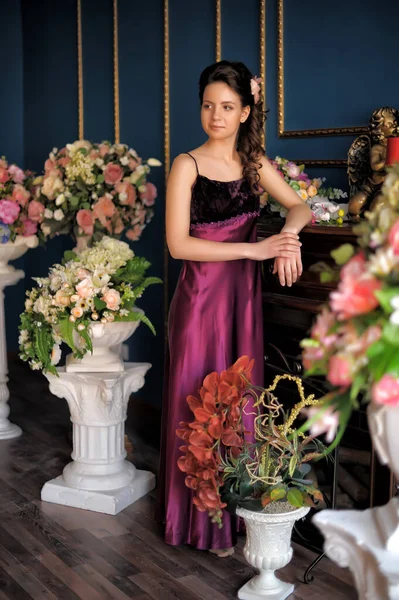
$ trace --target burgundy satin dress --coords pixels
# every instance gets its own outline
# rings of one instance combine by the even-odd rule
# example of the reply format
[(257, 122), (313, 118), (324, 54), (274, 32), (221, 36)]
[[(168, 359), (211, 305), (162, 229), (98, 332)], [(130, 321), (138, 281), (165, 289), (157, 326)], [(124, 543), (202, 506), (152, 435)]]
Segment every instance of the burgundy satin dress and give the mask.
[[(187, 395), (197, 395), (205, 376), (213, 371), (222, 371), (232, 364), (243, 354), (255, 359), (252, 380), (255, 385), (263, 385), (263, 343), (260, 262), (243, 259), (224, 262), (184, 261), (179, 279), (170, 308), (169, 319), (169, 355), (166, 361), (163, 404), (161, 452), (158, 491), (158, 518), (165, 523), (165, 541), (172, 545), (188, 544), (200, 549), (216, 549), (232, 547), (236, 542), (237, 523), (235, 518), (225, 511), (222, 530), (212, 523), (207, 513), (199, 512), (192, 502), (192, 491), (184, 485), (185, 474), (178, 469), (177, 460), (182, 453), (178, 449), (184, 443), (174, 434), (181, 421), (192, 421), (194, 417), (186, 402)], [(199, 174), (197, 169), (198, 175), (192, 189), (191, 216), (191, 235), (197, 238), (222, 242), (255, 242), (257, 219), (259, 215), (259, 197), (251, 192), (248, 182), (244, 179), (226, 182), (211, 180)], [(243, 416), (246, 428), (253, 432), (253, 416)]]

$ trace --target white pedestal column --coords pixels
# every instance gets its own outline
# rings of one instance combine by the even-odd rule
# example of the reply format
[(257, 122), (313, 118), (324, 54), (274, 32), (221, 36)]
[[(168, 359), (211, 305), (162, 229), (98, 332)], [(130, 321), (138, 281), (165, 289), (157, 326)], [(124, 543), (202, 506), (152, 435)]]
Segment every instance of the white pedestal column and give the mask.
[(15, 438), (21, 435), (22, 431), (17, 425), (11, 423), (8, 419), (10, 410), (8, 402), (10, 396), (7, 384), (8, 380), (7, 350), (6, 345), (6, 330), (4, 306), (4, 287), (16, 284), (16, 283), (25, 276), (23, 270), (15, 270), (11, 265), (3, 265), (0, 269), (0, 440), (5, 439), (10, 439)]
[(145, 375), (151, 365), (147, 363), (126, 363), (124, 372), (116, 373), (71, 373), (62, 368), (58, 369), (59, 377), (50, 374), (46, 375), (50, 384), (50, 390), (54, 395), (67, 400), (70, 409), (73, 426), (73, 451), (71, 456), (73, 461), (64, 468), (63, 474), (45, 484), (41, 493), (41, 500), (114, 515), (122, 510), (155, 488), (155, 476), (150, 472), (136, 469), (134, 465), (125, 460), (126, 454), (124, 443), (124, 425), (129, 397), (144, 385)]
[(328, 557), (341, 567), (349, 567), (353, 575), (360, 600), (399, 600), (399, 540), (393, 533), (398, 522), (399, 512), (399, 498), (393, 498), (387, 505), (362, 511), (348, 510), (324, 510), (313, 517), (313, 521), (323, 533), (325, 540), (324, 549)]

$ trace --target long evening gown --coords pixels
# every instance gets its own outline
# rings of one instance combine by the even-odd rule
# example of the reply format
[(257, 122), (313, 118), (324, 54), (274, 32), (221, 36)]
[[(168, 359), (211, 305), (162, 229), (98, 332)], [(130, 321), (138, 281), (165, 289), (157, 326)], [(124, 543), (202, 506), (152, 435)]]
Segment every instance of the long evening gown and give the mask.
[[(178, 449), (184, 442), (174, 434), (181, 421), (192, 421), (194, 417), (186, 401), (188, 395), (196, 396), (205, 376), (214, 371), (220, 372), (230, 366), (243, 354), (255, 359), (251, 382), (257, 385), (263, 385), (263, 345), (260, 262), (243, 259), (219, 262), (184, 261), (169, 313), (169, 354), (166, 361), (164, 388), (160, 469), (158, 491), (158, 519), (165, 523), (165, 541), (172, 545), (189, 544), (199, 549), (219, 549), (231, 547), (236, 543), (237, 520), (224, 510), (222, 530), (212, 523), (207, 513), (199, 512), (192, 503), (192, 491), (184, 485), (185, 474), (178, 469), (177, 461), (182, 452)], [(226, 182), (211, 180), (199, 173), (197, 164), (197, 177), (192, 189), (190, 234), (197, 238), (222, 242), (256, 242), (256, 221), (259, 215), (259, 197), (251, 191), (246, 179)], [(247, 430), (253, 431), (253, 416), (246, 415), (244, 421)]]

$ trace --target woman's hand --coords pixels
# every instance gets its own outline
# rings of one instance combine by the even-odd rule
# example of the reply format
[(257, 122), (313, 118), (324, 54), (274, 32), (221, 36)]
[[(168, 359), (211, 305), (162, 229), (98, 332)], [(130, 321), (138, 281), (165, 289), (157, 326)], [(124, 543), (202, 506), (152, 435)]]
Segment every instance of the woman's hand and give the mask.
[(281, 285), (285, 286), (286, 283), (289, 287), (297, 281), (302, 274), (303, 270), (301, 256), (299, 252), (295, 257), (289, 258), (275, 258), (274, 265), (273, 274), (278, 274), (279, 280)]
[(282, 232), (280, 233), (269, 237), (259, 242), (251, 244), (251, 254), (250, 258), (261, 261), (276, 258), (286, 259), (296, 264), (296, 259), (300, 254), (301, 243), (297, 234), (290, 232)]

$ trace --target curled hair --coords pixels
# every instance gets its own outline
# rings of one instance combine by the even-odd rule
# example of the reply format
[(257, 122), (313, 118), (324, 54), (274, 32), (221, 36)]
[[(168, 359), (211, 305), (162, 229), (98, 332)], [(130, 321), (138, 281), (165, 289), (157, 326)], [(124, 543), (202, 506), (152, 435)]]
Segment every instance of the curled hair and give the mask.
[(372, 138), (378, 143), (383, 143), (385, 137), (381, 129), (384, 122), (386, 116), (391, 116), (395, 123), (395, 129), (398, 130), (399, 124), (399, 112), (396, 108), (386, 107), (382, 107), (373, 111), (370, 120), (369, 125)]
[(251, 80), (253, 76), (247, 67), (241, 62), (231, 62), (223, 60), (207, 67), (201, 74), (199, 81), (199, 96), (201, 105), (206, 86), (215, 82), (224, 82), (235, 92), (239, 95), (243, 107), (250, 106), (250, 113), (245, 122), (240, 124), (237, 141), (237, 150), (243, 166), (243, 177), (249, 182), (251, 189), (254, 193), (261, 193), (259, 183), (260, 177), (258, 172), (261, 166), (260, 159), (265, 153), (262, 143), (262, 135), (266, 114), (263, 110), (263, 101), (260, 93), (257, 104), (251, 91)]

